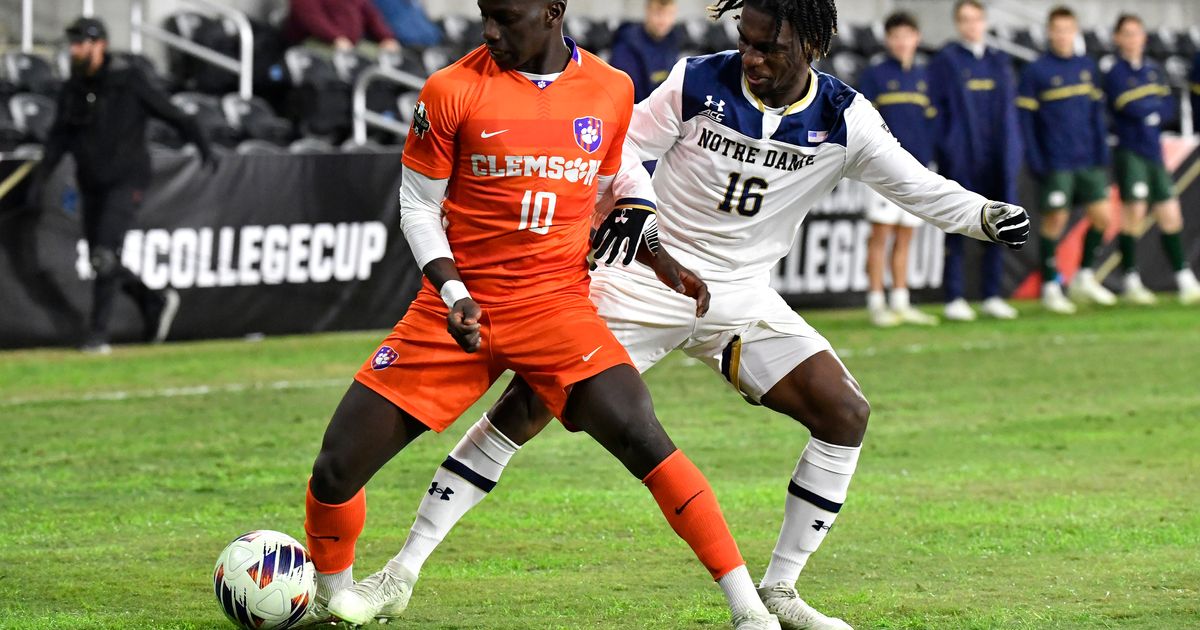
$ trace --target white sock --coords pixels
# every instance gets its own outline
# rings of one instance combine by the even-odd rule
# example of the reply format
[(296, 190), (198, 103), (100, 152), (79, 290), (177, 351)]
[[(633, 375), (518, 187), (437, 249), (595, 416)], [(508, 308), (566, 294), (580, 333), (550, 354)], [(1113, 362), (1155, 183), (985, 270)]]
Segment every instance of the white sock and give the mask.
[(723, 591), (733, 616), (752, 610), (756, 610), (766, 613), (766, 609), (757, 593), (755, 586), (745, 566), (743, 565), (724, 575), (717, 582)]
[(862, 448), (833, 445), (811, 437), (793, 474), (785, 504), (785, 515), (778, 541), (761, 584), (767, 587), (782, 582), (793, 585), (810, 556), (819, 546), (832, 525), (846, 497), (849, 484)]
[(891, 308), (898, 311), (907, 310), (910, 306), (910, 300), (908, 288), (893, 288), (890, 295)]
[(316, 583), (317, 587), (316, 600), (323, 604), (327, 604), (332, 595), (341, 590), (354, 584), (353, 575), (353, 564), (352, 566), (340, 572), (334, 573), (324, 573), (318, 572), (316, 576)]
[(457, 522), (472, 508), (484, 499), (499, 479), (506, 465), (519, 447), (492, 425), (486, 415), (471, 427), (435, 473), (430, 487), (419, 506), (417, 516), (402, 550), (388, 563), (387, 570), (399, 575), (402, 568), (417, 577), (424, 563)]
[(873, 312), (882, 310), (886, 307), (884, 294), (883, 291), (870, 291), (867, 295), (867, 306), (868, 310)]

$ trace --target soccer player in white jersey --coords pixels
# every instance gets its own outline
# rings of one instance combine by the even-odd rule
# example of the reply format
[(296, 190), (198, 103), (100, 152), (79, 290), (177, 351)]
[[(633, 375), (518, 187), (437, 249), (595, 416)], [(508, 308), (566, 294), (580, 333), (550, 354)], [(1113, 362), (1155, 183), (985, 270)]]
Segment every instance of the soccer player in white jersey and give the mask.
[[(678, 348), (717, 371), (746, 399), (799, 421), (811, 434), (788, 484), (782, 529), (758, 594), (784, 628), (845, 629), (848, 624), (814, 610), (799, 597), (794, 587), (802, 568), (830, 530), (845, 500), (867, 424), (869, 407), (858, 385), (826, 341), (768, 285), (770, 270), (790, 249), (807, 211), (846, 177), (862, 181), (893, 202), (943, 230), (1019, 248), (1029, 235), (1029, 219), (1023, 208), (989, 200), (931, 172), (902, 148), (869, 102), (838, 79), (811, 69), (811, 63), (827, 52), (837, 19), (833, 0), (744, 0), (718, 0), (716, 16), (741, 8), (739, 50), (679, 61), (663, 84), (635, 108), (627, 139), (625, 164), (613, 185), (619, 208), (597, 228), (597, 260), (626, 251), (625, 266), (601, 266), (592, 273), (591, 300), (642, 372)], [(488, 494), (515, 451), (544, 427), (551, 416), (518, 378), (495, 405), (464, 437), (437, 471), (402, 550), (387, 568), (411, 587), (426, 559), (459, 519)], [(707, 282), (712, 296), (710, 312), (698, 318), (694, 301), (665, 288), (649, 269), (630, 264), (638, 244), (654, 239), (654, 223), (664, 247)], [(652, 182), (637, 163), (659, 159)]]

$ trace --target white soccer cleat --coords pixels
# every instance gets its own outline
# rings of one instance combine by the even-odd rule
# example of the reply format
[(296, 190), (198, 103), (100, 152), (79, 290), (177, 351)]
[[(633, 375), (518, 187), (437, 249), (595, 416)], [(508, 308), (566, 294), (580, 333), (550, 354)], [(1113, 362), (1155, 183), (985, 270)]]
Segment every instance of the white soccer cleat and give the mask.
[(776, 616), (756, 611), (747, 611), (732, 617), (732, 625), (735, 630), (782, 630), (781, 625)]
[(939, 319), (935, 316), (926, 313), (910, 306), (892, 311), (897, 317), (901, 323), (918, 325), (923, 326), (934, 326), (939, 324)]
[(385, 569), (371, 575), (359, 582), (338, 592), (331, 597), (328, 608), (330, 612), (338, 618), (351, 624), (359, 626), (375, 621), (386, 623), (401, 616), (408, 606), (416, 576), (401, 569), (403, 575), (396, 575)]
[(1176, 272), (1176, 277), (1179, 301), (1185, 305), (1200, 304), (1200, 280), (1199, 282), (1191, 269), (1184, 269)]
[(1092, 303), (1105, 306), (1110, 306), (1116, 304), (1117, 300), (1116, 296), (1101, 284), (1096, 278), (1093, 270), (1084, 268), (1080, 270), (1072, 281), (1068, 290), (1068, 295), (1073, 301), (1083, 304)]
[(768, 611), (779, 619), (779, 625), (782, 630), (853, 630), (851, 626), (841, 619), (829, 617), (816, 610), (800, 598), (794, 587), (782, 582), (769, 586), (759, 587), (757, 591)]
[(1044, 308), (1048, 311), (1054, 313), (1067, 315), (1076, 313), (1076, 306), (1063, 294), (1062, 287), (1055, 281), (1044, 283), (1042, 290), (1041, 301)]
[(886, 308), (869, 309), (869, 318), (870, 322), (873, 326), (885, 328), (894, 327), (901, 323), (899, 318), (896, 313)]
[(294, 624), (288, 628), (302, 628), (324, 626), (331, 626), (339, 623), (339, 620), (329, 611), (327, 606), (314, 598), (309, 605), (304, 615)]
[(947, 320), (956, 321), (972, 321), (976, 319), (976, 314), (964, 298), (958, 298), (944, 305), (944, 315)]
[(1010, 320), (1018, 317), (1018, 311), (999, 297), (995, 296), (986, 299), (982, 302), (980, 310), (986, 315), (998, 319)]
[(1157, 299), (1153, 292), (1149, 291), (1142, 283), (1140, 276), (1137, 272), (1131, 272), (1126, 275), (1122, 297), (1128, 302), (1139, 305), (1152, 305), (1157, 303)]

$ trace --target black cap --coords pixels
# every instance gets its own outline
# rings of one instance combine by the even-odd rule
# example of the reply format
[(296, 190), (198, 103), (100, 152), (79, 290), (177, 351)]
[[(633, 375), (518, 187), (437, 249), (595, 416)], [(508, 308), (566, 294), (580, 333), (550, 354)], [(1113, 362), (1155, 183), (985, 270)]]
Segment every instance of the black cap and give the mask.
[(107, 40), (107, 31), (105, 25), (99, 20), (95, 18), (85, 17), (80, 17), (66, 28), (66, 34), (69, 41), (74, 42), (79, 42), (87, 40)]

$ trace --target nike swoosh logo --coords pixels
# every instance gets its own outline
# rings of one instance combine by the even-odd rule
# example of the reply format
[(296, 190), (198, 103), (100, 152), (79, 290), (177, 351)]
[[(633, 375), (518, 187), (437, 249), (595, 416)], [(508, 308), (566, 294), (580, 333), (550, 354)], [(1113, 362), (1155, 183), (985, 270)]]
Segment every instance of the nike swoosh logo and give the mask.
[(503, 130), (493, 132), (481, 131), (481, 138), (485, 139), (505, 133), (510, 130), (505, 129)]
[(703, 490), (699, 491), (680, 506), (675, 509), (676, 515), (681, 515), (688, 505), (698, 496), (703, 493)]
[(319, 540), (331, 540), (335, 542), (341, 541), (339, 536), (317, 536), (313, 535), (312, 538)]
[(582, 360), (587, 363), (603, 346), (599, 346), (591, 352), (587, 354), (582, 356)]

